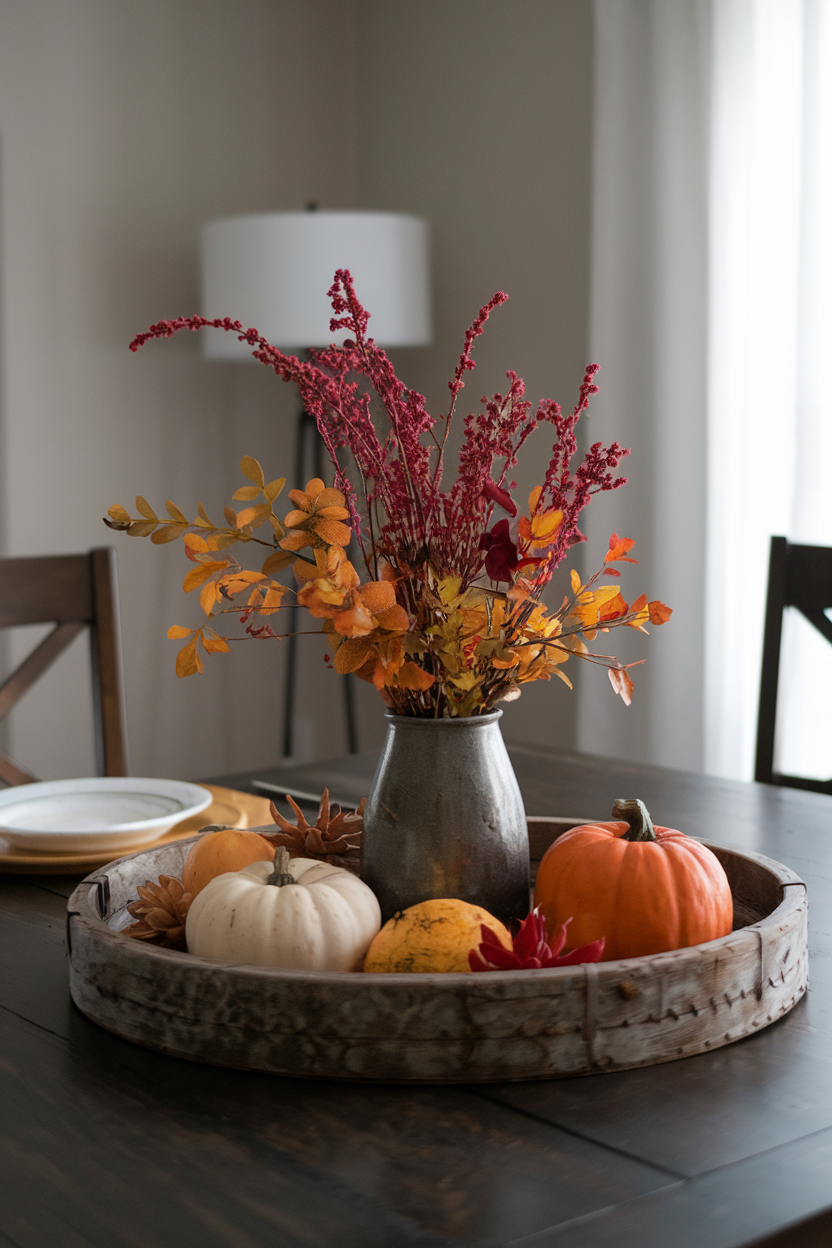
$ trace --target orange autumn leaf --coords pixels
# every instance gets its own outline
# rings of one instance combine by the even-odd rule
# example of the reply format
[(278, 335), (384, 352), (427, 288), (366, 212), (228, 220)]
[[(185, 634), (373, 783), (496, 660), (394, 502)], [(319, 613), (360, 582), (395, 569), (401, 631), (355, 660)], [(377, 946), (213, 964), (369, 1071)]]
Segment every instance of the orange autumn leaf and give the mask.
[(273, 585), (263, 591), (262, 587), (255, 587), (249, 599), (249, 605), (253, 606), (262, 616), (271, 615), (280, 608), (285, 590), (283, 586)]
[(265, 503), (243, 509), (237, 515), (237, 527), (241, 529), (246, 526), (257, 527), (263, 524), (271, 513), (271, 504)]
[(357, 671), (372, 655), (373, 645), (367, 638), (345, 639), (335, 652), (334, 661), (335, 670), (342, 675)]
[(372, 616), (367, 610), (359, 599), (354, 601), (351, 608), (339, 612), (334, 618), (335, 629), (340, 635), (350, 638), (356, 638), (368, 635), (373, 631), (375, 626)]
[(347, 548), (352, 538), (352, 530), (340, 520), (323, 518), (311, 521), (311, 526), (317, 537), (328, 545), (334, 545)]
[(609, 544), (609, 548), (604, 557), (605, 562), (618, 561), (630, 562), (636, 564), (638, 560), (628, 557), (628, 553), (633, 547), (635, 543), (633, 539), (625, 538), (620, 538), (614, 531), (610, 538)]
[(398, 671), (398, 683), (400, 687), (416, 690), (425, 690), (431, 687), (435, 682), (435, 677), (425, 671), (412, 661), (405, 661)]
[(198, 554), (208, 553), (210, 549), (208, 543), (204, 537), (194, 533), (186, 533), (183, 538), (183, 542), (186, 556), (193, 562), (197, 561), (195, 557)]
[(650, 622), (655, 625), (660, 625), (666, 622), (670, 617), (673, 610), (658, 600), (655, 600), (648, 603), (648, 610)]
[(390, 632), (407, 632), (409, 625), (407, 613), (401, 605), (396, 603), (390, 608), (375, 613), (375, 617), (380, 628)]
[(195, 630), (186, 628), (186, 627), (173, 625), (169, 628), (167, 634), (168, 638), (173, 639), (180, 639), (191, 636)]
[(599, 615), (599, 622), (614, 619), (626, 614), (628, 610), (628, 606), (619, 590), (611, 599), (602, 606)]
[(238, 572), (230, 573), (220, 579), (218, 584), (224, 596), (231, 597), (249, 586), (266, 579), (261, 573), (243, 569)]
[(563, 521), (563, 512), (559, 510), (550, 510), (528, 517), (521, 517), (518, 528), (520, 538), (535, 549), (542, 549), (552, 544)]
[(181, 678), (193, 674), (201, 673), (203, 669), (202, 661), (197, 651), (198, 634), (195, 634), (191, 641), (177, 654), (176, 663), (176, 675)]
[(643, 594), (630, 605), (630, 614), (634, 617), (628, 621), (628, 626), (646, 632), (643, 626), (648, 622), (649, 616), (646, 594)]
[(183, 592), (188, 593), (197, 588), (217, 572), (225, 569), (228, 565), (227, 561), (213, 561), (201, 564), (187, 573), (183, 581)]
[(390, 609), (396, 605), (395, 587), (388, 581), (372, 581), (360, 586), (358, 591), (364, 605), (374, 614)]
[(206, 615), (210, 615), (215, 604), (219, 601), (221, 596), (216, 581), (208, 581), (204, 586), (200, 594), (200, 605)]
[(207, 653), (230, 652), (230, 647), (227, 640), (221, 637), (212, 629), (205, 627), (202, 633), (202, 641), (205, 649)]

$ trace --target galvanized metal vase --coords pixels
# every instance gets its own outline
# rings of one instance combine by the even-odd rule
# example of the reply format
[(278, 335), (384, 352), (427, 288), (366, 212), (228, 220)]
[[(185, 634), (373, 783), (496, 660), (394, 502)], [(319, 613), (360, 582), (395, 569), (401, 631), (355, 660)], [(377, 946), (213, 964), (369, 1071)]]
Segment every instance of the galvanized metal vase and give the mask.
[(500, 710), (483, 716), (453, 719), (423, 719), (387, 714), (388, 731), (365, 808), (361, 876), (378, 897), (384, 922), (398, 911), (429, 898), (457, 898), (481, 906), (506, 923), (526, 916), (529, 908), (529, 850), (526, 820), (521, 793), (499, 729)]

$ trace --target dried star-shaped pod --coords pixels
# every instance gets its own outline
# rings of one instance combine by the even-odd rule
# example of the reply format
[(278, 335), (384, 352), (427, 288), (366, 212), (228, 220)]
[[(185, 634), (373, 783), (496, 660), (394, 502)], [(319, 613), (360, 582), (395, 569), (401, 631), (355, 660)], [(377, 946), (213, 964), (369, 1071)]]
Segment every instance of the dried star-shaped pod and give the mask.
[(325, 788), (320, 804), (315, 824), (310, 824), (295, 801), (287, 794), (286, 799), (296, 815), (297, 821), (294, 825), (281, 815), (272, 801), (270, 808), (273, 820), (281, 830), (275, 833), (259, 832), (276, 847), (284, 846), (293, 857), (316, 858), (331, 863), (338, 857), (354, 858), (359, 854), (363, 829), (363, 815), (366, 802), (366, 797), (354, 812), (343, 812), (338, 805), (330, 807), (329, 792)]
[(181, 879), (161, 874), (156, 884), (149, 880), (137, 889), (139, 899), (127, 906), (128, 912), (138, 921), (121, 930), (123, 935), (171, 948), (184, 948), (185, 934), (185, 924), (193, 894), (185, 892)]

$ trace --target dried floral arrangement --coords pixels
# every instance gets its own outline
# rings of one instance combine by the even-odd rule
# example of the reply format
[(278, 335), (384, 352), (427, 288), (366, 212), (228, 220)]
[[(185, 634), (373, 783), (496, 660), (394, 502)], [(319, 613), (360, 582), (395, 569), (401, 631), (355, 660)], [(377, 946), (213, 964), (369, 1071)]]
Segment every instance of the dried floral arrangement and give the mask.
[[(224, 508), (225, 526), (214, 525), (201, 503), (193, 522), (170, 500), (163, 520), (138, 496), (136, 518), (120, 505), (109, 508), (108, 526), (162, 544), (183, 537), (186, 555), (195, 565), (183, 582), (185, 593), (198, 589), (206, 621), (194, 629), (174, 625), (167, 635), (185, 642), (176, 659), (180, 677), (203, 671), (199, 645), (208, 654), (229, 650), (232, 638), (215, 627), (236, 615), (248, 638), (275, 638), (274, 618), (288, 594), (323, 623), (335, 670), (371, 681), (394, 713), (422, 717), (476, 716), (520, 695), (522, 684), (555, 676), (571, 684), (562, 667), (573, 654), (606, 667), (614, 690), (629, 704), (633, 686), (627, 664), (587, 649), (598, 633), (623, 625), (638, 629), (667, 621), (671, 609), (643, 595), (628, 605), (616, 583), (599, 583), (602, 576), (619, 577), (615, 563), (631, 563), (632, 540), (612, 535), (601, 569), (584, 583), (575, 569), (560, 607), (549, 610), (540, 596), (572, 545), (584, 540), (577, 523), (594, 493), (620, 488), (627, 479), (614, 475), (626, 449), (594, 443), (575, 469), (577, 423), (595, 391), (595, 364), (587, 368), (575, 409), (567, 416), (553, 400), (527, 401), (523, 380), (509, 370), (507, 392), (483, 400), (480, 411), (466, 415), (455, 483), (443, 489), (448, 440), (466, 373), (474, 368), (473, 347), (492, 311), (508, 298), (500, 291), (483, 307), (469, 330), (452, 380), (448, 413), (435, 418), (426, 411), (424, 398), (397, 379), (388, 357), (367, 334), (369, 316), (357, 298), (349, 271), (339, 270), (329, 294), (335, 314), (330, 329), (351, 334), (343, 344), (309, 352), (309, 362), (284, 354), (235, 320), (192, 317), (160, 322), (133, 339), (131, 350), (184, 329), (219, 328), (250, 344), (254, 357), (297, 387), (306, 409), (314, 418), (333, 465), (334, 486), (316, 478), (288, 494), (293, 508), (280, 519), (274, 509), (286, 479), (267, 480), (258, 461), (246, 455), (240, 465), (248, 484), (235, 491), (243, 509)], [(510, 474), (527, 439), (544, 422), (554, 427), (555, 441), (547, 471), (519, 517)], [(235, 544), (269, 548), (259, 569), (246, 569), (229, 551)], [(274, 578), (291, 564), (297, 590)], [(338, 456), (346, 451), (352, 463), (345, 469)]]

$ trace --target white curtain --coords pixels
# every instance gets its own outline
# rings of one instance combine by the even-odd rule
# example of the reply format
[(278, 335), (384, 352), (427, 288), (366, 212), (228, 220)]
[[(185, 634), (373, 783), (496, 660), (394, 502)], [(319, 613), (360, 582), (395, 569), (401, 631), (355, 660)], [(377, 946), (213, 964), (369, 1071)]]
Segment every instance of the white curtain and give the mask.
[[(579, 749), (747, 778), (752, 775), (769, 539), (776, 532), (795, 540), (832, 546), (832, 416), (829, 381), (832, 342), (832, 0), (596, 0), (595, 168), (590, 338), (603, 387), (589, 436), (625, 439), (634, 446), (625, 491), (595, 500), (589, 523), (593, 554), (611, 528), (635, 538), (642, 562), (630, 580), (674, 606), (673, 620), (625, 656), (648, 661), (633, 672), (637, 692), (632, 708), (610, 707), (586, 679), (579, 691)], [(832, 775), (832, 649), (806, 624), (787, 622), (779, 768), (810, 775)], [(797, 699), (805, 682), (810, 701)]]
[[(710, 291), (706, 769), (714, 773), (746, 779), (752, 776), (769, 541), (773, 533), (811, 544), (832, 545), (832, 376), (832, 4), (827, 0), (716, 0), (714, 8), (710, 200)], [(826, 778), (832, 775), (832, 649), (800, 616), (786, 621), (781, 677), (777, 761), (780, 770)]]

